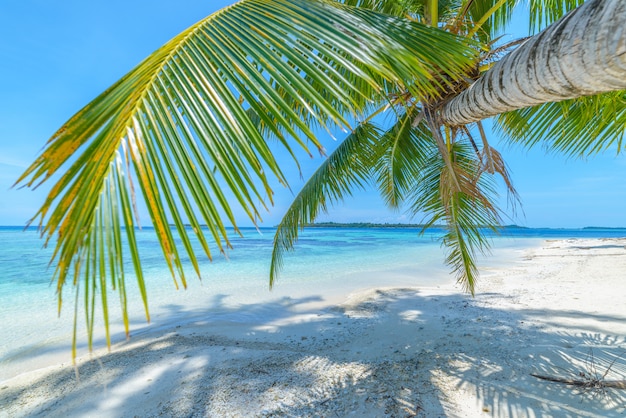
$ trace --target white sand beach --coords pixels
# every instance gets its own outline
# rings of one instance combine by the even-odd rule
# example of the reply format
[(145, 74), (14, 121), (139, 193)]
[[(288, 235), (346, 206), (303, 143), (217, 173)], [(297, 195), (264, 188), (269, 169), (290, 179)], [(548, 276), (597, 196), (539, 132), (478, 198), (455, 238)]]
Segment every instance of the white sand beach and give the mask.
[[(585, 381), (593, 379), (608, 381), (626, 380), (626, 239), (576, 239), (545, 242), (540, 248), (528, 249), (514, 265), (483, 269), (477, 295), (473, 299), (454, 286), (433, 288), (378, 288), (350, 295), (342, 305), (327, 307), (312, 306), (307, 300), (292, 299), (272, 305), (244, 307), (246, 320), (214, 322), (198, 321), (184, 326), (141, 333), (120, 345), (80, 360), (76, 370), (70, 365), (59, 365), (21, 375), (0, 383), (0, 416), (5, 417), (352, 417), (626, 417), (626, 390), (598, 387), (591, 389), (538, 379), (533, 374)], [(259, 315), (255, 321), (255, 310), (272, 311), (273, 315)]]

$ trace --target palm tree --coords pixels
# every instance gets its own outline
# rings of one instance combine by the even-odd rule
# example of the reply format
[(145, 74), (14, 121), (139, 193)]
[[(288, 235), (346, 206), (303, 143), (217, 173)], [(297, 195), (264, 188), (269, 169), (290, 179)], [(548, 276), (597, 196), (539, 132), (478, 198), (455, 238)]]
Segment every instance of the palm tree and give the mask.
[[(270, 276), (270, 286), (281, 268), (283, 251), (292, 249), (302, 227), (366, 182), (375, 183), (389, 208), (405, 207), (412, 215), (424, 214), (427, 225), (444, 222), (448, 229), (442, 240), (448, 250), (447, 261), (460, 282), (473, 294), (477, 270), (474, 256), (490, 247), (483, 228), (497, 230), (503, 213), (495, 204), (497, 176), (503, 179), (514, 202), (517, 198), (502, 157), (487, 140), (480, 120), (494, 116), (498, 129), (511, 140), (531, 145), (541, 141), (569, 154), (590, 154), (621, 140), (626, 125), (625, 4), (619, 0), (530, 0), (530, 24), (534, 29), (549, 28), (532, 38), (501, 45), (498, 36), (510, 23), (517, 0), (243, 0), (200, 21), (164, 45), (65, 123), (51, 138), (41, 155), (17, 181), (31, 188), (58, 176), (45, 202), (31, 222), (38, 222), (46, 241), (55, 240), (55, 278), (59, 291), (69, 278), (82, 285), (90, 344), (93, 330), (95, 298), (99, 291), (108, 340), (107, 286), (119, 290), (124, 321), (128, 333), (123, 246), (126, 242), (149, 320), (147, 298), (135, 234), (138, 218), (135, 200), (139, 188), (173, 278), (186, 284), (181, 258), (186, 253), (199, 276), (199, 261), (189, 238), (194, 234), (210, 260), (210, 240), (222, 251), (230, 246), (226, 225), (238, 226), (232, 208), (239, 205), (255, 225), (272, 202), (272, 180), (289, 185), (268, 143), (274, 140), (297, 160), (294, 145), (310, 153), (311, 146), (325, 152), (315, 132), (339, 126), (349, 133), (300, 191), (276, 230)], [(584, 66), (574, 65), (574, 73), (546, 71), (577, 55)], [(597, 124), (588, 123), (602, 105), (603, 117)], [(383, 113), (390, 122), (382, 127), (377, 122)], [(545, 74), (545, 78), (530, 78), (527, 73)]]

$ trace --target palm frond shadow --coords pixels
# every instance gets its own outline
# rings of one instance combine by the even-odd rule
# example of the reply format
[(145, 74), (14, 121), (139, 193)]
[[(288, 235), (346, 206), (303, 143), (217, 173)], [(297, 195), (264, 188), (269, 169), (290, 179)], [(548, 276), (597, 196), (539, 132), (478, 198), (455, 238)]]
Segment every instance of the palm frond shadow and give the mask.
[[(305, 308), (319, 298), (279, 299), (272, 303), (251, 304), (235, 309), (211, 306), (206, 312), (194, 312), (190, 323), (158, 333), (136, 333), (131, 341), (118, 346), (98, 361), (87, 361), (78, 366), (79, 381), (71, 367), (60, 369), (29, 385), (6, 386), (0, 393), (0, 403), (11, 408), (37, 397), (43, 400), (31, 409), (19, 413), (29, 416), (63, 416), (85, 414), (98, 409), (109, 415), (123, 416), (128, 404), (144, 406), (143, 416), (219, 416), (225, 411), (234, 416), (306, 416), (314, 409), (319, 416), (354, 412), (359, 416), (424, 416), (426, 409), (435, 416), (449, 416), (461, 412), (452, 410), (441, 390), (453, 391), (475, 397), (479, 409), (495, 417), (555, 414), (620, 416), (626, 403), (626, 391), (610, 390), (607, 397), (590, 396), (562, 385), (537, 379), (529, 374), (575, 373), (589, 364), (589, 349), (593, 349), (595, 366), (600, 372), (626, 349), (626, 339), (611, 332), (611, 324), (626, 318), (586, 315), (606, 326), (587, 332), (549, 332), (547, 328), (532, 325), (547, 314), (538, 310), (504, 311), (489, 303), (489, 294), (471, 299), (463, 295), (430, 296), (415, 289), (383, 289), (355, 303), (322, 310)], [(616, 359), (606, 379), (626, 379), (626, 357)], [(171, 305), (171, 319), (187, 314), (182, 307)], [(560, 316), (577, 319), (582, 313), (566, 310)]]

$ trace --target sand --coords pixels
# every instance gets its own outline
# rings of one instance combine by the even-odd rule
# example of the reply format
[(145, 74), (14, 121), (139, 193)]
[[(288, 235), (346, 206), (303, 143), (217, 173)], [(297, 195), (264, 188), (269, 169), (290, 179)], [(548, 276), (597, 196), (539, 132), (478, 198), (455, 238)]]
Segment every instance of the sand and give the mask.
[(517, 262), (507, 267), (484, 268), (476, 298), (463, 294), (457, 286), (373, 289), (351, 295), (339, 306), (307, 308), (307, 300), (287, 299), (271, 305), (243, 307), (245, 320), (216, 323), (197, 321), (184, 326), (147, 332), (115, 346), (111, 353), (99, 352), (80, 361), (76, 370), (70, 365), (58, 365), (0, 382), (0, 416), (92, 417), (284, 417), (626, 417), (626, 390), (603, 387), (585, 388), (537, 379), (534, 374), (586, 381), (618, 381), (626, 379), (626, 239), (546, 241), (541, 247), (526, 250)]

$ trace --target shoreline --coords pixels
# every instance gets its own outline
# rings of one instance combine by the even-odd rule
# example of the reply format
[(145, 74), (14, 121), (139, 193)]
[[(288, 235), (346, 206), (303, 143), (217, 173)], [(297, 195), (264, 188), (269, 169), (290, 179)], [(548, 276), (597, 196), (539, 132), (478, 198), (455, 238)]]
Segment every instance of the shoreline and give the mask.
[(382, 287), (351, 293), (341, 305), (307, 308), (307, 298), (291, 298), (248, 310), (237, 322), (226, 316), (218, 322), (197, 318), (183, 327), (146, 329), (135, 333), (131, 341), (115, 344), (111, 353), (101, 350), (79, 361), (77, 381), (74, 367), (58, 365), (18, 376), (0, 383), (0, 416), (82, 416), (94, 413), (101, 417), (134, 416), (352, 416), (427, 417), (584, 416), (589, 417), (626, 416), (626, 390), (608, 390), (608, 394), (579, 393), (572, 387), (531, 377), (530, 373), (572, 376), (595, 369), (601, 375), (614, 360), (606, 380), (626, 379), (626, 279), (626, 239), (594, 239), (546, 240), (541, 247), (529, 249), (510, 266), (482, 267), (477, 296), (472, 299), (453, 286), (425, 287)]

